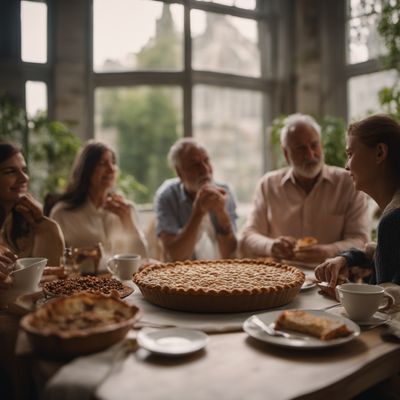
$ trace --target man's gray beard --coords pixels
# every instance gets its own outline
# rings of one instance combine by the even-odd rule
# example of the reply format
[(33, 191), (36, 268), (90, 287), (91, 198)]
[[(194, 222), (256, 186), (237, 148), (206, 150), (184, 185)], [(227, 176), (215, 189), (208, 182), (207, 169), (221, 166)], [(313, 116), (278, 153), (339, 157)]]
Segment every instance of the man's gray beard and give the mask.
[(324, 160), (322, 157), (321, 160), (316, 165), (311, 168), (309, 167), (305, 167), (293, 164), (292, 163), (292, 168), (295, 175), (305, 178), (312, 179), (316, 177), (321, 171), (324, 164)]

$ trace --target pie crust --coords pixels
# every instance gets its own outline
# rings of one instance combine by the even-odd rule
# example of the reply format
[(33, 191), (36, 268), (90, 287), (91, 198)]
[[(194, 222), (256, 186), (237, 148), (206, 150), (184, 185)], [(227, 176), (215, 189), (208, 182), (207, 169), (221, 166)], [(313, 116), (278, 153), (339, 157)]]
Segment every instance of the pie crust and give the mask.
[(47, 303), (33, 312), (23, 317), (21, 321), (21, 326), (27, 333), (30, 341), (37, 352), (51, 358), (68, 358), (100, 351), (121, 340), (132, 327), (139, 315), (139, 310), (136, 306), (128, 304), (114, 297), (87, 293), (81, 293), (72, 296), (59, 298)]
[(131, 294), (134, 289), (126, 285), (115, 279), (106, 277), (84, 276), (68, 279), (62, 279), (48, 282), (43, 285), (43, 292), (48, 297), (70, 296), (70, 295), (83, 292), (108, 295), (115, 291), (118, 292), (118, 297), (123, 298)]
[(229, 260), (202, 260), (157, 264), (146, 267), (135, 275), (133, 280), (140, 289), (145, 299), (154, 304), (167, 308), (184, 311), (205, 312), (240, 312), (265, 309), (280, 306), (288, 303), (298, 294), (306, 276), (296, 267), (277, 263), (268, 259), (231, 259)]

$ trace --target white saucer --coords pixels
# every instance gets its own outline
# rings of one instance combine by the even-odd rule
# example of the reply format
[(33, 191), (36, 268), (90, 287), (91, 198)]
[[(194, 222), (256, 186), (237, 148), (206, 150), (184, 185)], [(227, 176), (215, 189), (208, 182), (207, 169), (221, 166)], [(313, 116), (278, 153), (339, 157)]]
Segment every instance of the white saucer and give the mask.
[(313, 279), (307, 278), (306, 277), (305, 281), (301, 287), (300, 291), (301, 290), (302, 291), (310, 289), (316, 287), (316, 283)]
[[(389, 321), (391, 317), (387, 314), (379, 312), (376, 312), (374, 315), (367, 320), (365, 321), (352, 320), (360, 326), (365, 327), (378, 326), (383, 324)], [(334, 308), (328, 311), (330, 313), (342, 316), (349, 318), (343, 306), (339, 306), (336, 308)]]
[(377, 326), (385, 323), (389, 321), (390, 320), (390, 316), (386, 314), (380, 312), (376, 312), (372, 317), (365, 321), (359, 321), (355, 320), (354, 322), (355, 322), (360, 326)]
[(163, 355), (174, 356), (181, 356), (195, 352), (205, 347), (208, 342), (208, 337), (204, 332), (196, 330), (181, 328), (170, 328), (155, 330), (151, 330), (144, 328), (137, 335), (137, 341), (140, 346), (154, 353)]

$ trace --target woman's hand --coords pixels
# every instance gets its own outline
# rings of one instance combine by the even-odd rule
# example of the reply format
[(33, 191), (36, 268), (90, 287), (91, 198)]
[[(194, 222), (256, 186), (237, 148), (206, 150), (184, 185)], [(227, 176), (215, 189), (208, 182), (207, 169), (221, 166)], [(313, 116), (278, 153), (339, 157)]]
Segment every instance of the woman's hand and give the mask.
[(103, 206), (105, 210), (107, 210), (118, 216), (123, 224), (129, 223), (133, 223), (131, 216), (131, 205), (127, 203), (122, 195), (116, 194), (115, 193), (109, 196), (108, 196)]
[(12, 283), (12, 279), (9, 275), (13, 268), (14, 263), (17, 258), (17, 256), (13, 253), (6, 247), (0, 245), (0, 290), (6, 289), (10, 287)]
[(316, 267), (314, 272), (317, 279), (321, 282), (327, 282), (332, 289), (338, 284), (339, 279), (348, 278), (349, 274), (349, 270), (347, 260), (344, 256), (338, 256), (336, 257), (327, 259), (326, 261)]
[(33, 225), (41, 222), (44, 217), (41, 204), (29, 193), (25, 193), (27, 194), (22, 195), (15, 206), (15, 210), (21, 214), (27, 221), (29, 223)]

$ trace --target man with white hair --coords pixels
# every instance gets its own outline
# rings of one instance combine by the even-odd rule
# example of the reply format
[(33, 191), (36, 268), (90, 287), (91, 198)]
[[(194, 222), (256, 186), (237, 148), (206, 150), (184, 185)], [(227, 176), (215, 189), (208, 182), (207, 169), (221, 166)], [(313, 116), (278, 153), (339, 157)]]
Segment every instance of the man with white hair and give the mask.
[[(262, 178), (255, 193), (254, 208), (247, 221), (240, 243), (240, 247), (243, 255), (256, 257), (267, 256), (313, 263), (318, 263), (351, 247), (362, 249), (369, 238), (369, 223), (366, 197), (355, 189), (348, 172), (342, 168), (325, 165), (321, 140), (320, 126), (311, 116), (300, 114), (295, 114), (288, 117), (281, 132), (281, 146), (289, 167), (267, 173)], [(317, 239), (317, 244), (299, 249), (296, 245), (296, 240), (310, 236)]]
[(237, 243), (235, 234), (236, 228), (236, 205), (228, 186), (214, 182), (212, 166), (206, 149), (191, 138), (184, 138), (177, 141), (171, 148), (168, 155), (169, 161), (179, 177), (165, 181), (157, 191), (155, 198), (155, 209), (157, 217), (157, 234), (163, 246), (165, 258), (170, 261), (189, 259), (207, 259), (228, 258), (232, 256), (236, 249)]

